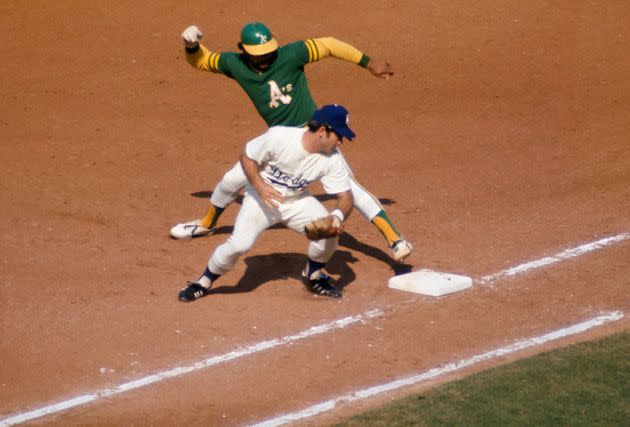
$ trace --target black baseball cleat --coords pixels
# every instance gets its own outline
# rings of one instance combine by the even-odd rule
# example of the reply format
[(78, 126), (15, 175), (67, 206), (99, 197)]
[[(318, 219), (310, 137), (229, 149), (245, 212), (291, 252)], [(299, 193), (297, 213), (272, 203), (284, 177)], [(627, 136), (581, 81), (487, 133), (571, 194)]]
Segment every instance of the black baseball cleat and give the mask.
[(184, 302), (191, 302), (202, 297), (207, 295), (209, 292), (209, 288), (205, 288), (200, 284), (196, 282), (188, 282), (187, 287), (183, 288), (179, 293), (178, 298), (179, 296), (179, 301)]
[(311, 280), (304, 277), (303, 278), (310, 290), (314, 293), (335, 298), (342, 298), (342, 291), (330, 283), (330, 277), (322, 272), (319, 278)]

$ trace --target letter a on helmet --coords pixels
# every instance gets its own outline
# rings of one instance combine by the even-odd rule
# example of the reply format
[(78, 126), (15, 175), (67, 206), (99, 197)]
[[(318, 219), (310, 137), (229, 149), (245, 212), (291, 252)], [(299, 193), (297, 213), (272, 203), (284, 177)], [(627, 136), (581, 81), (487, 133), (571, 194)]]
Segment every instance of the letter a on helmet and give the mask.
[(268, 54), (278, 49), (278, 44), (270, 31), (266, 25), (260, 22), (253, 22), (245, 25), (241, 32), (241, 44), (244, 50), (250, 55), (256, 56)]

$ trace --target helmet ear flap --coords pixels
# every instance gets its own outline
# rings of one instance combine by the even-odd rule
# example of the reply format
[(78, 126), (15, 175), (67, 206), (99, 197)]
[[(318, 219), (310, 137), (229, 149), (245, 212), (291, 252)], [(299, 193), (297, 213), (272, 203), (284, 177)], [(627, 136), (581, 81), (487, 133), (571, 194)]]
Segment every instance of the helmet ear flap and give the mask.
[(244, 51), (244, 50), (243, 46), (241, 42), (238, 42), (237, 44), (237, 48), (242, 51)]

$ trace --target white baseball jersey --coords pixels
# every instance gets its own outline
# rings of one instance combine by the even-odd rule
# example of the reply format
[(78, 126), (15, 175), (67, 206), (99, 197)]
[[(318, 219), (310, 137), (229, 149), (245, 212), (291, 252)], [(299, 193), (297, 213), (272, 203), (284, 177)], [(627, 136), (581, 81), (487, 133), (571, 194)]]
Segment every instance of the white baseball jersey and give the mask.
[(331, 155), (317, 153), (313, 154), (306, 151), (301, 142), (303, 134), (309, 131), (303, 128), (277, 126), (269, 129), (266, 133), (250, 141), (246, 146), (246, 153), (248, 157), (256, 162), (261, 166), (260, 175), (265, 182), (271, 185), (285, 198), (291, 198), (303, 192), (309, 184), (320, 179), (326, 193), (335, 194), (350, 190), (351, 186), (350, 172), (344, 159), (336, 149)]

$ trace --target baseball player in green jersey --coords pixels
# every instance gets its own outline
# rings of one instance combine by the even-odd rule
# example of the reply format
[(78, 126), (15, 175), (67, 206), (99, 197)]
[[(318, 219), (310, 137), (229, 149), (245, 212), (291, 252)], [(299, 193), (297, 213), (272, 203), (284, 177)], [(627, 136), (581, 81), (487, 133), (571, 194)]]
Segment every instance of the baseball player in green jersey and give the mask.
[[(200, 43), (202, 34), (198, 27), (190, 26), (182, 34), (188, 62), (197, 69), (225, 75), (238, 83), (246, 93), (268, 126), (305, 126), (317, 109), (309, 88), (303, 66), (330, 56), (353, 63), (369, 70), (375, 77), (388, 78), (393, 75), (393, 70), (387, 62), (369, 57), (350, 45), (331, 37), (316, 38), (293, 42), (280, 47), (267, 26), (259, 22), (251, 22), (243, 27), (238, 47), (242, 52), (213, 52)], [(172, 237), (179, 239), (197, 237), (211, 233), (224, 209), (234, 200), (248, 181), (238, 162), (222, 179), (214, 189), (206, 215), (200, 219), (175, 225), (171, 230)], [(402, 263), (413, 251), (412, 245), (400, 235), (378, 200), (352, 178), (351, 186), (357, 210), (377, 227), (386, 239), (396, 261)]]

